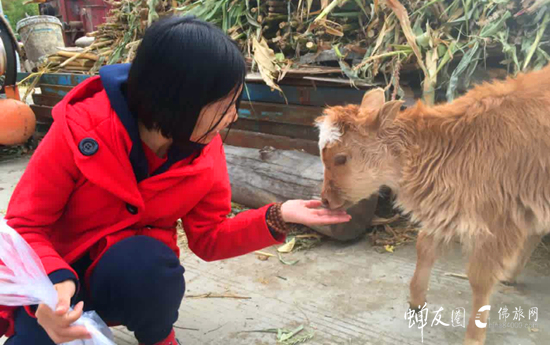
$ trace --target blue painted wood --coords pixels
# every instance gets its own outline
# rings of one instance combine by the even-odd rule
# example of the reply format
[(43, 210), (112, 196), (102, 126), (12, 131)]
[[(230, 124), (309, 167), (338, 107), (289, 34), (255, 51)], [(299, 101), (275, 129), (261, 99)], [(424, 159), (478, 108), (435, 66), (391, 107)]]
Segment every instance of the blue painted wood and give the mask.
[(86, 75), (64, 74), (46, 74), (41, 77), (40, 83), (56, 85), (69, 86), (75, 86), (79, 84), (92, 76)]
[(20, 82), (21, 81), (29, 75), (29, 73), (23, 72), (18, 72), (17, 75), (17, 82)]
[(54, 85), (48, 84), (40, 84), (39, 86), (41, 90), (42, 94), (51, 97), (55, 97), (62, 98), (75, 87), (71, 86)]
[[(364, 94), (364, 91), (348, 88), (322, 87), (313, 88), (313, 87), (296, 86), (280, 85), (288, 101), (288, 104), (317, 106), (322, 107), (327, 106), (342, 105), (350, 103), (355, 104), (360, 103)], [(277, 91), (272, 91), (267, 85), (258, 83), (246, 83), (246, 88), (243, 94), (243, 99), (249, 101), (285, 104), (285, 98)], [(44, 84), (66, 86), (75, 86), (92, 76), (87, 75), (62, 74), (44, 74), (41, 78), (40, 83)], [(29, 75), (28, 73), (18, 73), (18, 81)]]
[(273, 123), (283, 123), (293, 125), (297, 125), (312, 126), (316, 118), (321, 115), (324, 109), (323, 107), (292, 105), (281, 103), (253, 102), (243, 101), (239, 110), (239, 117), (242, 118), (257, 121), (265, 121)]
[[(53, 74), (43, 74), (39, 82), (40, 83), (45, 84), (67, 86), (75, 86), (87, 79), (91, 77), (90, 75), (64, 74), (60, 73)], [(18, 82), (29, 76), (29, 73), (18, 73), (18, 79), (17, 77)]]
[[(348, 88), (318, 87), (317, 88), (298, 86), (288, 86), (282, 85), (281, 87), (287, 99), (289, 104), (318, 106), (322, 107), (327, 106), (350, 104), (360, 104), (365, 91)], [(277, 91), (273, 91), (265, 84), (247, 83), (245, 92), (243, 94), (243, 99), (256, 102), (285, 103), (284, 97)]]

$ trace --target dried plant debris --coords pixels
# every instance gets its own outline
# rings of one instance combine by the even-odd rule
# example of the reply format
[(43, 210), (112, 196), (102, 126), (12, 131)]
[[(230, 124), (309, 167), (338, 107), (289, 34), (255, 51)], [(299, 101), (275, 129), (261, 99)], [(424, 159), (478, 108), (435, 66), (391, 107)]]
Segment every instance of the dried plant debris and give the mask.
[(278, 248), (277, 251), (280, 253), (288, 253), (292, 252), (296, 244), (296, 238), (294, 237), (287, 237), (286, 243)]
[(282, 92), (279, 86), (275, 84), (275, 79), (277, 79), (280, 71), (281, 70), (277, 63), (277, 60), (275, 54), (271, 48), (270, 49), (266, 42), (262, 37), (260, 41), (254, 37), (253, 40), (253, 55), (254, 61), (257, 65), (260, 73), (262, 77), (266, 84), (272, 88)]
[(37, 146), (39, 142), (32, 137), (24, 144), (8, 146), (4, 146), (0, 145), (0, 162), (14, 159), (22, 157), (29, 156), (33, 153)]
[(271, 329), (252, 331), (246, 331), (246, 333), (272, 333), (277, 335), (277, 345), (292, 345), (301, 344), (305, 343), (310, 340), (314, 338), (314, 331), (305, 330), (305, 327), (302, 325), (298, 327), (290, 330), (285, 328)]
[(407, 243), (416, 241), (418, 229), (415, 225), (411, 224), (408, 218), (397, 215), (387, 219), (381, 218), (375, 218), (373, 221), (373, 226), (372, 230), (368, 235), (373, 246), (379, 246), (384, 248), (380, 252), (386, 252), (393, 253), (396, 249), (396, 247)]
[(240, 213), (241, 213), (250, 209), (249, 208), (245, 206), (241, 205), (237, 203), (232, 202), (231, 205), (231, 212), (228, 216), (229, 218), (233, 218), (234, 217)]
[(292, 261), (288, 261), (284, 260), (282, 254), (287, 254), (297, 252), (303, 250), (308, 250), (313, 248), (319, 245), (324, 237), (318, 234), (307, 228), (303, 227), (305, 230), (305, 232), (293, 232), (287, 236), (285, 244), (278, 247), (277, 252), (279, 260), (282, 264), (289, 265), (293, 265), (298, 264), (299, 260)]
[(314, 334), (312, 331), (304, 331), (304, 326), (300, 326), (293, 330), (279, 329), (277, 331), (277, 340), (278, 344), (285, 345), (291, 345), (300, 344), (304, 343), (313, 338)]
[(300, 261), (298, 260), (292, 261), (288, 261), (284, 260), (280, 252), (278, 252), (278, 256), (279, 260), (282, 264), (292, 266), (298, 263)]
[(325, 238), (326, 237), (322, 235), (307, 227), (303, 226), (297, 226), (297, 225), (290, 228), (292, 229), (287, 237), (286, 241), (294, 241), (293, 247), (291, 251), (294, 252), (311, 249), (316, 247), (320, 245)]
[(436, 93), (451, 100), (476, 81), (481, 67), (501, 70), (504, 75), (543, 67), (550, 59), (550, 33), (548, 29), (550, 1), (544, 0), (500, 0), (496, 1), (430, 0), (419, 1), (401, 0), (372, 1), (368, 0), (264, 0), (110, 0), (110, 4), (114, 7), (103, 24), (91, 36), (96, 38), (92, 45), (79, 51), (61, 51), (47, 59), (51, 69), (81, 73), (96, 73), (101, 65), (132, 61), (145, 29), (154, 21), (167, 15), (182, 15), (191, 14), (217, 25), (240, 45), (253, 71), (259, 72), (268, 86), (279, 91), (278, 83), (284, 77), (300, 77), (316, 75), (338, 79), (344, 76), (357, 85), (385, 83), (392, 91), (391, 98), (404, 97), (403, 84), (407, 81), (399, 75), (421, 76), (424, 99), (429, 103), (434, 102)]
[(251, 297), (245, 296), (241, 296), (230, 294), (223, 294), (209, 293), (205, 293), (207, 294), (195, 295), (186, 295), (187, 300), (188, 299), (205, 299), (209, 298), (218, 299), (251, 299)]

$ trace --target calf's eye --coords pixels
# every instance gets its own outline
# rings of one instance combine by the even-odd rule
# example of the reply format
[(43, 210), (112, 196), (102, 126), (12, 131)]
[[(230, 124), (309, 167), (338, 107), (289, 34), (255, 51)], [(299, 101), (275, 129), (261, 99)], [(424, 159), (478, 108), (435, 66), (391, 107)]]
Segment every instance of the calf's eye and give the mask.
[(344, 165), (347, 161), (347, 157), (344, 155), (339, 155), (335, 157), (334, 161), (336, 166)]

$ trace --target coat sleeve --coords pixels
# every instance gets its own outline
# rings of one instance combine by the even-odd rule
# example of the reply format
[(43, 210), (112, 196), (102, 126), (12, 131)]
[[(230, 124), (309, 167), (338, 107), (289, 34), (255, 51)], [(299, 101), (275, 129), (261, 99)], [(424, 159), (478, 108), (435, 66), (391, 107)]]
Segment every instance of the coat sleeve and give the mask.
[(40, 258), (47, 273), (51, 277), (56, 276), (51, 274), (57, 272), (69, 277), (67, 270), (72, 273), (71, 279), (75, 279), (77, 273), (62, 258), (55, 250), (49, 238), (52, 231), (56, 231), (53, 226), (63, 213), (67, 202), (75, 187), (79, 172), (75, 164), (72, 151), (66, 141), (61, 126), (57, 121), (52, 126), (34, 153), (10, 200), (6, 216), (7, 223), (21, 235), (33, 249)]
[(198, 256), (205, 261), (211, 261), (225, 259), (246, 254), (284, 241), (284, 236), (274, 237), (268, 227), (266, 221), (266, 212), (272, 204), (267, 205), (259, 209), (242, 212), (233, 218), (227, 218), (231, 211), (231, 190), (225, 157), (224, 153), (215, 163), (214, 170), (217, 177), (211, 189), (206, 195), (186, 216), (182, 218), (184, 230), (187, 236), (189, 248)]

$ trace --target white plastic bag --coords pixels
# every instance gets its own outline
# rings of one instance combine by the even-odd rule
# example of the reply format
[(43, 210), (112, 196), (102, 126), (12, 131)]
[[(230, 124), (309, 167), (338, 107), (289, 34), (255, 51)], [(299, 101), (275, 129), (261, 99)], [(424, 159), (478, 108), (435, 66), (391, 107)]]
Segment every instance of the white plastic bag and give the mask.
[[(9, 306), (24, 306), (45, 304), (55, 311), (58, 299), (56, 290), (47, 275), (40, 259), (28, 244), (17, 232), (7, 225), (5, 220), (0, 217), (0, 260), (5, 264), (0, 266), (0, 305)], [(73, 341), (64, 345), (114, 345), (112, 332), (94, 311), (84, 313), (80, 319), (73, 324), (85, 326), (92, 336), (92, 339)]]

